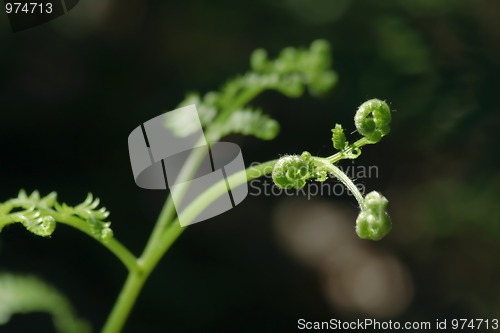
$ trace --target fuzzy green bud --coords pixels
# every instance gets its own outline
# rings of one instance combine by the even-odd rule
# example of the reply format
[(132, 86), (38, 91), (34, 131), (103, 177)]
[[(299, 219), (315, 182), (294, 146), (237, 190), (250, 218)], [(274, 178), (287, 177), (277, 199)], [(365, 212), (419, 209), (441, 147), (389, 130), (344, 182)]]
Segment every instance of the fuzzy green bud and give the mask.
[(377, 99), (372, 99), (363, 103), (358, 109), (354, 118), (356, 128), (360, 134), (364, 136), (373, 143), (379, 142), (381, 138), (390, 132), (391, 112), (388, 104), (384, 101)]
[(288, 189), (294, 188), (295, 189), (300, 189), (305, 186), (307, 180), (313, 177), (314, 169), (314, 165), (310, 153), (304, 152), (301, 156), (295, 155), (290, 155), (284, 156), (277, 161), (273, 168), (272, 177), (274, 182), (279, 188)]
[(364, 203), (364, 207), (361, 207), (361, 211), (358, 216), (356, 222), (356, 232), (360, 238), (364, 239), (379, 240), (389, 233), (392, 227), (390, 216), (388, 215), (387, 210), (388, 200), (378, 192), (374, 191), (365, 196)]

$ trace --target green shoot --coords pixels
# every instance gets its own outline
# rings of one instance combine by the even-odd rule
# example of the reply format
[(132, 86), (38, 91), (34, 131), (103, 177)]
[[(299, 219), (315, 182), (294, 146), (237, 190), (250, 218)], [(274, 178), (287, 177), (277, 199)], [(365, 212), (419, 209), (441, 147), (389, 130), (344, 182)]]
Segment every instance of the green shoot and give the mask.
[[(337, 81), (336, 73), (331, 70), (330, 45), (325, 41), (320, 40), (312, 43), (309, 48), (286, 48), (272, 61), (264, 50), (256, 50), (251, 57), (251, 71), (229, 81), (219, 90), (204, 94), (190, 93), (180, 105), (196, 104), (207, 140), (212, 143), (231, 133), (251, 135), (263, 140), (273, 140), (279, 132), (279, 123), (249, 103), (263, 91), (275, 90), (291, 98), (300, 97), (307, 90), (313, 96), (321, 95), (329, 91)], [(20, 223), (29, 231), (40, 236), (47, 237), (53, 233), (57, 223), (67, 224), (91, 236), (107, 248), (121, 260), (130, 273), (102, 332), (107, 333), (121, 332), (144, 284), (163, 256), (186, 228), (181, 228), (175, 216), (175, 209), (172, 198), (168, 198), (158, 218), (152, 233), (141, 255), (137, 257), (118, 241), (110, 228), (109, 214), (105, 208), (98, 208), (99, 200), (89, 195), (83, 203), (73, 206), (58, 202), (55, 192), (41, 198), (36, 190), (29, 196), (22, 190), (17, 197), (0, 204), (0, 231), (9, 224)], [(364, 197), (349, 178), (335, 164), (344, 159), (354, 159), (360, 156), (362, 146), (373, 144), (389, 133), (391, 114), (386, 102), (374, 99), (363, 103), (354, 117), (356, 128), (363, 137), (351, 144), (347, 140), (341, 125), (336, 124), (332, 132), (332, 144), (338, 152), (326, 158), (313, 156), (307, 152), (297, 155), (289, 155), (253, 166), (229, 177), (232, 184), (240, 184), (270, 173), (277, 187), (299, 189), (311, 180), (322, 182), (333, 176), (345, 184), (353, 193), (360, 207), (360, 213), (356, 222), (356, 231), (361, 238), (380, 240), (391, 228), (390, 219), (386, 211), (387, 200), (377, 192), (373, 192)], [(202, 193), (183, 210), (183, 221), (192, 221), (211, 203), (227, 191), (226, 183), (222, 180)], [(194, 174), (204, 156), (195, 151), (188, 158), (179, 176), (185, 179)], [(178, 119), (170, 120), (167, 126), (180, 136), (190, 135), (193, 130), (180, 115)], [(33, 284), (33, 289), (40, 289), (43, 293), (44, 287)]]

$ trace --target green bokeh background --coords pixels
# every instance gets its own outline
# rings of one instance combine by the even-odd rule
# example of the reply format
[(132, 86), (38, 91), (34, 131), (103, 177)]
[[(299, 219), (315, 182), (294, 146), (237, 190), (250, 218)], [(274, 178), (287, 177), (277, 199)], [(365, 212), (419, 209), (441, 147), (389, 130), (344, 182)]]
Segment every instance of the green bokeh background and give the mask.
[[(127, 149), (127, 135), (142, 122), (176, 107), (186, 92), (215, 90), (229, 78), (247, 71), (249, 55), (256, 47), (266, 48), (272, 56), (285, 46), (306, 46), (319, 37), (330, 41), (333, 51), (333, 66), (340, 78), (331, 94), (319, 100), (307, 96), (293, 101), (275, 93), (265, 93), (254, 102), (282, 123), (281, 136), (270, 142), (236, 136), (227, 139), (241, 144), (246, 162), (273, 160), (281, 154), (308, 150), (319, 155), (331, 154), (330, 131), (336, 121), (353, 131), (352, 117), (358, 104), (374, 96), (388, 101), (394, 111), (392, 133), (378, 145), (366, 149), (356, 163), (379, 166), (379, 178), (366, 180), (367, 188), (380, 190), (388, 197), (395, 230), (377, 246), (393, 254), (407, 266), (416, 290), (410, 306), (394, 320), (434, 320), (438, 318), (500, 318), (500, 208), (500, 125), (500, 2), (495, 0), (398, 1), (310, 0), (250, 1), (114, 1), (82, 0), (70, 13), (44, 25), (13, 34), (4, 15), (0, 15), (0, 196), (3, 200), (16, 195), (19, 189), (59, 192), (60, 199), (70, 204), (82, 201), (88, 191), (96, 194), (111, 212), (114, 234), (136, 254), (141, 251), (166, 196), (163, 192), (141, 190), (133, 181)], [(285, 197), (250, 197), (239, 207), (208, 222), (191, 227), (169, 252), (147, 284), (124, 332), (288, 332), (296, 330), (297, 319), (358, 318), (360, 314), (339, 312), (327, 304), (313, 272), (279, 248), (272, 224), (273, 207)], [(60, 225), (50, 240), (28, 234), (21, 226), (11, 226), (0, 234), (0, 271), (36, 274), (61, 289), (72, 301), (81, 316), (89, 319), (96, 330), (101, 327), (125, 278), (125, 268), (93, 239)], [(1, 332), (51, 332), (51, 323), (45, 315), (16, 316)], [(352, 197), (321, 199), (343, 201), (355, 211)]]

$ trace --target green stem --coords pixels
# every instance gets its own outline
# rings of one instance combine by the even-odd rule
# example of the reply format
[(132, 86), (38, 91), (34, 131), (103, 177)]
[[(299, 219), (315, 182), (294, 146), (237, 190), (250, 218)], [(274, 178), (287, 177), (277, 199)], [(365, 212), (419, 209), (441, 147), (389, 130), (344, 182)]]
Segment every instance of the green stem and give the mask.
[(117, 300), (116, 304), (108, 318), (105, 325), (102, 330), (102, 333), (116, 333), (121, 332), (130, 312), (133, 307), (138, 296), (147, 278), (147, 275), (137, 270), (135, 270), (130, 272)]
[(136, 271), (139, 267), (137, 259), (127, 248), (116, 239), (114, 238), (102, 243), (102, 244), (121, 260), (122, 263), (126, 266), (129, 271)]
[[(168, 224), (161, 238), (154, 240), (155, 244), (148, 245), (149, 251), (145, 251), (143, 255), (138, 261), (139, 267), (131, 270), (123, 288), (113, 309), (101, 333), (116, 333), (120, 332), (146, 280), (163, 256), (186, 228), (181, 227), (178, 218), (172, 223)], [(207, 207), (220, 196), (227, 192), (226, 181), (220, 181), (208, 189), (187, 206), (183, 213), (183, 220), (189, 223), (195, 218)], [(272, 171), (272, 166), (277, 162), (275, 160), (250, 167), (228, 177), (229, 181), (236, 186), (269, 173)], [(167, 215), (161, 214), (160, 217)]]
[[(178, 218), (171, 223), (166, 224), (166, 217), (169, 217), (168, 200), (157, 223), (165, 226), (161, 235), (158, 233), (154, 238), (152, 237), (142, 256), (138, 261), (139, 265), (138, 268), (132, 269), (122, 291), (102, 332), (105, 333), (116, 333), (120, 332), (146, 280), (164, 255), (186, 228), (181, 227)], [(191, 222), (205, 209), (214, 201), (227, 192), (226, 181), (220, 181), (202, 193), (181, 212), (180, 216), (185, 223)], [(228, 177), (228, 182), (236, 186), (271, 173), (273, 167), (277, 160), (272, 160), (246, 169)], [(337, 167), (330, 162), (330, 158), (324, 158), (314, 157), (315, 161), (325, 168), (349, 188), (354, 195), (363, 210), (364, 205), (364, 198), (354, 183)], [(365, 143), (361, 142), (360, 146)]]
[(72, 227), (83, 232), (84, 233), (97, 240), (117, 257), (127, 268), (130, 271), (136, 270), (138, 267), (137, 260), (136, 256), (131, 253), (126, 247), (115, 238), (113, 236), (111, 239), (103, 241), (96, 238), (93, 234), (88, 224), (82, 223), (82, 220), (74, 216), (69, 215), (60, 213), (53, 210), (45, 209), (44, 211), (49, 215), (53, 216), (56, 220), (58, 222)]
[[(149, 257), (151, 252), (156, 252), (156, 248), (162, 235), (167, 232), (167, 228), (170, 222), (172, 221), (175, 214), (175, 207), (171, 195), (169, 195), (157, 221), (143, 253), (142, 258)], [(214, 125), (206, 132), (205, 137), (209, 144), (213, 141), (216, 141), (220, 138), (216, 135), (217, 129), (217, 125), (225, 122), (235, 110), (242, 107), (262, 92), (262, 88), (254, 88), (241, 92), (232, 105), (222, 111), (214, 122)], [(181, 181), (192, 178), (205, 155), (204, 151), (200, 149), (194, 151), (188, 158), (177, 179)], [(187, 189), (188, 185), (186, 184), (180, 191), (177, 196), (182, 197)], [(205, 142), (202, 136), (195, 146), (199, 146)]]
[[(163, 226), (161, 232), (154, 232), (142, 256), (138, 260), (138, 266), (132, 268), (118, 299), (103, 329), (102, 333), (116, 333), (120, 332), (146, 280), (164, 255), (186, 228), (180, 227), (179, 218), (169, 224), (168, 220), (171, 214), (168, 199), (156, 224)], [(180, 213), (180, 218), (188, 224), (193, 220), (214, 201), (227, 192), (226, 181), (220, 181), (202, 193)], [(272, 160), (246, 169), (228, 177), (228, 182), (236, 186), (271, 173), (273, 167), (277, 160)], [(324, 158), (314, 157), (315, 161), (325, 168), (349, 188), (354, 195), (362, 209), (364, 208), (364, 198), (354, 183), (337, 167), (330, 162), (330, 158)], [(355, 143), (361, 146), (365, 144), (362, 139)]]
[[(146, 258), (150, 256), (150, 253), (156, 252), (160, 240), (163, 234), (167, 230), (175, 215), (175, 206), (171, 195), (169, 195), (155, 224), (155, 226), (148, 241), (141, 257)], [(185, 180), (191, 179), (194, 175), (200, 164), (205, 156), (206, 152), (202, 149), (196, 149), (190, 154), (177, 178), (176, 183), (182, 183), (178, 193), (179, 198), (183, 197), (189, 185)], [(205, 143), (204, 137), (199, 139), (195, 146), (199, 146)]]
[[(136, 257), (122, 244), (114, 237), (106, 241), (97, 240), (109, 250), (126, 266), (129, 271), (136, 270), (138, 266)], [(91, 231), (88, 227), (83, 228), (80, 222), (77, 218), (71, 216), (66, 218), (58, 213), (54, 213), (54, 216), (58, 222), (71, 226), (87, 234), (93, 238), (95, 238)]]
[(316, 163), (318, 163), (326, 169), (347, 187), (355, 197), (361, 209), (365, 208), (364, 200), (363, 196), (357, 187), (347, 175), (340, 169), (331, 163), (328, 158), (319, 158), (315, 157), (314, 159)]
[[(175, 207), (171, 196), (169, 196), (164, 205), (149, 239), (141, 257), (137, 259), (135, 267), (129, 268), (129, 275), (122, 290), (102, 331), (104, 333), (115, 333), (120, 332), (127, 319), (144, 284), (147, 278), (151, 273), (159, 260), (158, 253), (163, 253), (162, 235), (168, 231), (180, 229), (180, 226), (170, 224), (175, 214)], [(178, 181), (181, 182), (192, 177), (205, 155), (204, 150), (194, 150), (188, 158), (178, 177)], [(153, 264), (144, 264), (151, 262), (150, 258), (157, 258)], [(187, 183), (183, 183), (185, 184), (182, 190), (184, 193), (187, 189)], [(180, 231), (170, 244), (180, 235)]]
[(371, 144), (373, 143), (364, 137), (355, 142), (344, 150), (340, 151), (337, 153), (327, 158), (328, 161), (332, 164), (336, 163), (343, 159), (345, 159), (347, 155), (355, 150), (360, 148), (367, 144)]
[(142, 257), (148, 256), (148, 252), (156, 251), (156, 247), (161, 236), (165, 231), (168, 227), (170, 223), (174, 218), (175, 214), (175, 206), (172, 197), (169, 195), (165, 203), (164, 204), (157, 221), (152, 232), (144, 250), (141, 256)]
[[(170, 248), (177, 239), (188, 227), (181, 227), (178, 219), (175, 219), (165, 231), (157, 245), (157, 250), (151, 253), (147, 256), (143, 257), (143, 266), (146, 271), (152, 271), (156, 266), (161, 259)], [(215, 200), (216, 198), (212, 199)]]
[[(171, 223), (175, 214), (175, 207), (170, 194), (164, 205), (141, 257), (136, 261), (136, 265), (131, 265), (127, 257), (122, 260), (129, 270), (129, 275), (123, 288), (103, 329), (102, 333), (116, 333), (120, 332), (146, 280), (166, 252), (185, 229), (180, 226), (178, 219)], [(234, 111), (243, 106), (263, 90), (259, 89), (249, 89), (240, 93), (233, 104), (221, 112), (214, 122), (213, 127), (206, 132), (205, 136), (209, 143), (218, 140), (217, 131), (217, 125), (227, 120)], [(221, 193), (214, 197), (206, 196), (207, 191), (212, 194), (219, 193), (222, 188), (227, 191), (225, 180), (216, 184), (201, 195), (185, 209), (183, 213), (193, 214), (195, 210), (200, 210), (195, 216), (189, 215), (185, 221), (191, 221), (208, 205), (225, 192)], [(205, 156), (204, 150), (193, 150), (177, 178), (181, 181), (191, 179)], [(112, 248), (120, 255), (125, 256), (115, 243)], [(179, 196), (182, 197), (187, 189), (188, 183), (180, 190)], [(240, 175), (238, 181), (244, 182), (248, 179)], [(258, 171), (257, 165), (246, 170)], [(269, 169), (267, 173), (272, 172), (269, 164), (262, 164)], [(204, 200), (199, 200), (201, 196)], [(198, 207), (194, 204), (201, 205)]]
[[(201, 194), (185, 208), (181, 214), (182, 220), (188, 223), (192, 221), (206, 208), (214, 201), (227, 192), (226, 181), (219, 181)], [(143, 257), (143, 266), (145, 270), (149, 270), (155, 267), (158, 262), (168, 250), (173, 243), (182, 233), (186, 228), (181, 227), (178, 217), (170, 226), (163, 235), (158, 245), (158, 251), (146, 257)], [(272, 166), (276, 163), (276, 159), (258, 165), (247, 168), (247, 169), (234, 174), (228, 177), (228, 182), (235, 186), (239, 185), (272, 172)]]

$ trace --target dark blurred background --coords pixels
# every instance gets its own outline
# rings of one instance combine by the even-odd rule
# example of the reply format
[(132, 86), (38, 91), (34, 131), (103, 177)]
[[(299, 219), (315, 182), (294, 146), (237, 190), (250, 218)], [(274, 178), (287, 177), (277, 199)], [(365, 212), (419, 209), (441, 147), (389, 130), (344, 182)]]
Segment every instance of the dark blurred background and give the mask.
[[(246, 163), (273, 159), (285, 153), (299, 153), (306, 149), (317, 155), (331, 155), (330, 129), (337, 121), (352, 132), (355, 108), (365, 100), (375, 97), (387, 100), (394, 111), (391, 134), (375, 146), (367, 147), (355, 165), (378, 166), (378, 176), (359, 180), (369, 190), (379, 190), (389, 198), (394, 230), (385, 240), (375, 243), (356, 239), (353, 229), (358, 209), (352, 196), (281, 197), (250, 196), (237, 208), (207, 222), (190, 227), (171, 249), (148, 281), (124, 332), (287, 332), (296, 330), (299, 317), (312, 321), (365, 318), (426, 321), (448, 318), (500, 318), (500, 212), (498, 205), (500, 198), (500, 104), (500, 2), (496, 0), (355, 1), (351, 0), (203, 1), (82, 0), (71, 12), (49, 23), (13, 34), (4, 15), (0, 15), (0, 145), (0, 200), (16, 196), (19, 189), (59, 192), (59, 199), (72, 205), (83, 201), (88, 191), (98, 196), (109, 210), (115, 236), (139, 255), (168, 193), (139, 189), (133, 181), (127, 147), (127, 135), (141, 123), (177, 106), (186, 92), (215, 90), (229, 78), (248, 70), (250, 52), (261, 46), (273, 56), (286, 46), (308, 46), (314, 39), (325, 38), (333, 47), (333, 66), (340, 80), (327, 97), (288, 99), (274, 92), (265, 93), (254, 102), (282, 123), (280, 136), (270, 143), (239, 136), (227, 138), (241, 145)], [(37, 275), (66, 293), (80, 314), (98, 331), (104, 322), (127, 275), (120, 263), (96, 241), (61, 224), (49, 240), (32, 235), (18, 225), (9, 227), (0, 234), (0, 270)], [(1, 332), (49, 332), (53, 329), (47, 315), (17, 315)]]

